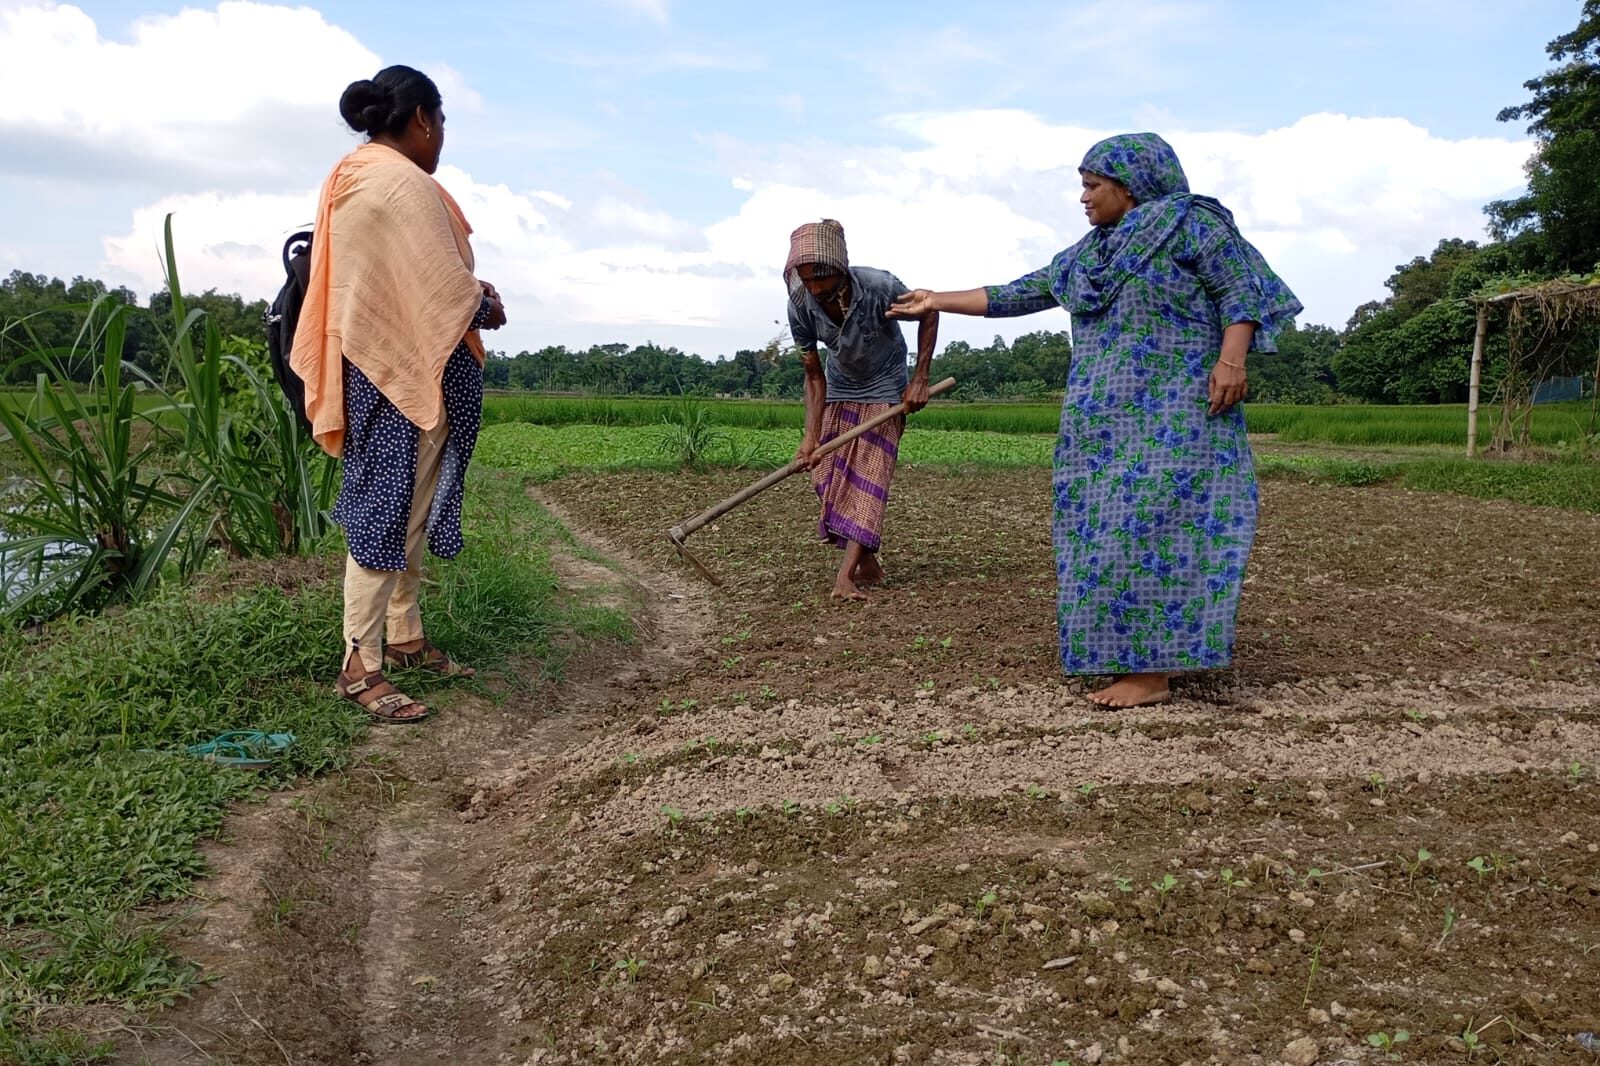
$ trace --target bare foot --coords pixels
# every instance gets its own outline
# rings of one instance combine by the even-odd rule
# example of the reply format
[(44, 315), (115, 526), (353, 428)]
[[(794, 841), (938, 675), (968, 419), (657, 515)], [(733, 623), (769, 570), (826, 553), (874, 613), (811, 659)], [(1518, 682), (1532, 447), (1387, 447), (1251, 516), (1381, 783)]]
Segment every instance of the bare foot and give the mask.
[(1092, 702), (1104, 707), (1121, 709), (1160, 704), (1170, 699), (1169, 675), (1162, 673), (1144, 673), (1123, 676), (1105, 687), (1089, 694), (1087, 698)]
[(868, 597), (847, 577), (842, 575), (837, 578), (831, 593), (831, 598), (848, 601), (865, 601)]
[(855, 585), (868, 587), (882, 584), (886, 579), (886, 575), (875, 554), (868, 554), (863, 556), (862, 560), (858, 563), (852, 576), (852, 580)]

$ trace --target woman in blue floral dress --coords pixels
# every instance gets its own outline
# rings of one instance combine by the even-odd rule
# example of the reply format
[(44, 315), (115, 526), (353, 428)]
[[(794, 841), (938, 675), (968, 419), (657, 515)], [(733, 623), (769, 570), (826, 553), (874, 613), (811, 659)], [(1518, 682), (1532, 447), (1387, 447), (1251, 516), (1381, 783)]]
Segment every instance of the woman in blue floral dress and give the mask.
[(1171, 145), (1153, 133), (1112, 136), (1090, 148), (1080, 169), (1090, 233), (1047, 265), (1008, 284), (957, 292), (912, 291), (893, 306), (891, 317), (916, 317), (934, 310), (1002, 318), (1062, 306), (1072, 315), (1073, 351), (1054, 463), (1054, 536), (1057, 566), (1060, 655), (1067, 674), (1115, 676), (1089, 698), (1111, 708), (1165, 702), (1174, 673), (1226, 666), (1232, 661), (1236, 608), (1256, 525), (1258, 494), (1243, 414), (1247, 353), (1275, 351), (1274, 336), (1302, 306), (1236, 227), (1230, 212), (1213, 198), (1194, 196)]

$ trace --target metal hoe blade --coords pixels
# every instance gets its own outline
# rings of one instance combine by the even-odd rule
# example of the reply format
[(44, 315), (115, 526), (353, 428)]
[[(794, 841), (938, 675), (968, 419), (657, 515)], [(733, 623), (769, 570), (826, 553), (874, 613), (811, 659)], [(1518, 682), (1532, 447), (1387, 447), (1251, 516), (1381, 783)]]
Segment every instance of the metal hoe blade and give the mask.
[(712, 584), (719, 587), (723, 584), (720, 578), (714, 573), (686, 547), (681, 528), (676, 526), (668, 531), (667, 535), (680, 557), (689, 563), (708, 581)]

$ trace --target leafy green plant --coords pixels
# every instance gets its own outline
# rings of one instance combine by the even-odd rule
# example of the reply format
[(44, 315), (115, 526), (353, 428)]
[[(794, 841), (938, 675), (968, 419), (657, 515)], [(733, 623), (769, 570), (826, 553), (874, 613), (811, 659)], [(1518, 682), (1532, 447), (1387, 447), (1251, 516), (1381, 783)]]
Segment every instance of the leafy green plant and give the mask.
[(1434, 857), (1427, 848), (1418, 848), (1414, 860), (1407, 860), (1402, 857), (1402, 861), (1405, 865), (1407, 873), (1407, 884), (1409, 888), (1424, 865)]
[(1367, 1035), (1366, 1040), (1368, 1044), (1384, 1053), (1386, 1059), (1397, 1061), (1401, 1058), (1400, 1053), (1396, 1050), (1398, 1046), (1407, 1042), (1410, 1038), (1409, 1032), (1405, 1030), (1396, 1030), (1393, 1034), (1383, 1031), (1375, 1032)]
[(998, 901), (996, 890), (990, 889), (971, 901), (979, 921), (983, 921), (987, 913)]
[(707, 405), (700, 400), (683, 397), (661, 416), (663, 429), (657, 446), (658, 454), (684, 469), (702, 470), (718, 445), (729, 445), (729, 435), (717, 426)]
[(725, 434), (726, 464), (734, 470), (757, 469), (771, 469), (781, 465), (783, 461), (774, 447), (765, 438), (730, 434)]
[[(25, 406), (0, 405), (0, 422), (18, 454), (24, 488), (6, 522), (20, 535), (0, 542), (0, 568), (11, 585), (0, 613), (11, 619), (54, 615), (58, 611), (138, 598), (154, 587), (170, 556), (192, 546), (184, 540), (190, 516), (207, 502), (209, 490), (201, 486), (182, 498), (170, 480), (151, 466), (157, 449), (147, 436), (140, 444), (134, 429), (143, 416), (136, 401), (139, 386), (125, 379), (122, 357), (129, 310), (107, 297), (92, 305), (71, 357), (97, 350), (88, 384), (77, 387), (67, 363), (39, 347), (28, 356), (40, 367), (31, 401)], [(193, 551), (184, 560), (185, 571), (199, 562)]]
[(613, 970), (629, 984), (637, 983), (641, 972), (646, 964), (643, 960), (630, 956), (616, 959), (613, 965)]

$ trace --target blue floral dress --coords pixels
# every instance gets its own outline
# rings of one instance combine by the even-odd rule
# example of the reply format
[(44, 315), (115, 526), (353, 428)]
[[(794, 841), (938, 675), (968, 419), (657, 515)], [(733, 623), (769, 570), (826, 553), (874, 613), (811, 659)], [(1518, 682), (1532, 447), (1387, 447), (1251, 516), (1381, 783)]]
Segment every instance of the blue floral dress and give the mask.
[[(1252, 351), (1274, 351), (1273, 334), (1300, 306), (1216, 201), (1168, 190), (1183, 174), (1165, 141), (1147, 134), (1130, 136), (1151, 139), (1127, 152), (1126, 136), (1095, 146), (1084, 168), (1115, 177), (1144, 198), (1114, 227), (1096, 230), (1043, 269), (987, 291), (990, 316), (1021, 315), (1062, 305), (1072, 312), (1073, 352), (1054, 460), (1053, 538), (1057, 564), (1060, 655), (1067, 674), (1174, 672), (1228, 665), (1233, 655), (1236, 610), (1256, 526), (1258, 494), (1242, 409), (1208, 417), (1208, 380), (1227, 324), (1257, 322)], [(1118, 161), (1107, 157), (1108, 145), (1146, 167), (1117, 174)]]

